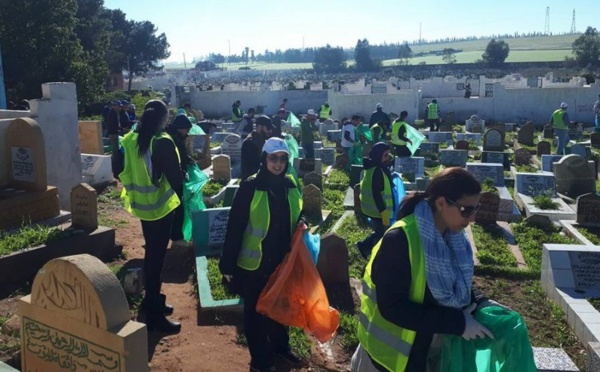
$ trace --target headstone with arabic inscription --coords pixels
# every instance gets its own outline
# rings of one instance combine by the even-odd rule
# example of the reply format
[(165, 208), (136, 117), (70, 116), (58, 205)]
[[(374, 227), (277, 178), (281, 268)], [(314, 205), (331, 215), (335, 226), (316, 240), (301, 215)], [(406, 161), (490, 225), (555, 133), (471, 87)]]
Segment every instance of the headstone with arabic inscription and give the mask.
[(97, 191), (86, 183), (82, 183), (71, 189), (71, 213), (72, 225), (74, 228), (94, 230), (98, 227)]
[(35, 277), (30, 295), (21, 298), (19, 302), (19, 313), (21, 320), (21, 371), (61, 372), (70, 371), (103, 371), (144, 372), (148, 371), (148, 349), (147, 330), (144, 324), (131, 321), (126, 297), (119, 281), (103, 262), (92, 256), (83, 254), (54, 259), (45, 264)]
[(554, 174), (556, 178), (556, 182), (557, 192), (568, 196), (571, 198), (576, 198), (582, 195), (597, 191), (595, 188), (596, 175), (595, 168), (595, 163), (575, 154), (571, 154), (564, 157), (554, 165)]
[(303, 201), (303, 211), (308, 221), (312, 223), (318, 223), (322, 222), (323, 218), (322, 213), (322, 193), (315, 185), (311, 184), (303, 187), (302, 191)]
[(486, 131), (483, 137), (483, 151), (504, 151), (504, 132), (493, 128)]
[(240, 136), (236, 134), (231, 134), (225, 137), (221, 146), (222, 153), (229, 156), (232, 164), (238, 164), (241, 160), (241, 156), (242, 140)]
[(600, 196), (595, 192), (593, 192), (588, 194), (582, 195), (577, 198), (577, 214), (576, 221), (578, 224), (583, 226), (600, 227)]
[(465, 167), (468, 159), (468, 150), (440, 150), (440, 162), (442, 165), (451, 167), (456, 166), (461, 167)]
[(8, 182), (10, 187), (31, 191), (45, 191), (47, 187), (46, 158), (44, 137), (41, 129), (35, 120), (28, 118), (21, 118), (13, 120), (9, 124), (6, 133), (6, 139), (7, 159), (9, 159)]
[(211, 208), (198, 211), (192, 212), (192, 230), (193, 242), (197, 256), (211, 256), (220, 255), (225, 238), (229, 217), (230, 207), (222, 208)]
[(480, 225), (491, 225), (496, 224), (498, 217), (499, 208), (500, 204), (500, 197), (496, 194), (489, 192), (482, 192), (480, 195), (480, 207), (475, 215), (475, 222)]

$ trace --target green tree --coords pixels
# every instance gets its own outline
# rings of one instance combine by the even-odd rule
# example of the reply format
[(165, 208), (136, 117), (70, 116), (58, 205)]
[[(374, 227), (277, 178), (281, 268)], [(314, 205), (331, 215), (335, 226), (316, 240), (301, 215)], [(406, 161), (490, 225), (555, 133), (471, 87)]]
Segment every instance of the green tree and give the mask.
[(575, 40), (572, 45), (572, 50), (575, 58), (581, 66), (588, 66), (586, 65), (596, 66), (600, 65), (600, 36), (596, 28), (591, 27), (587, 27), (585, 33)]
[(346, 69), (346, 65), (344, 53), (343, 49), (340, 47), (333, 48), (328, 43), (325, 47), (321, 47), (316, 50), (313, 64), (313, 68), (316, 73), (335, 73), (342, 72)]
[(355, 59), (355, 67), (356, 71), (364, 72), (365, 71), (373, 71), (379, 68), (382, 62), (379, 61), (374, 61), (370, 56), (370, 48), (369, 43), (367, 39), (357, 40), (357, 42), (354, 55)]
[(443, 61), (447, 63), (448, 64), (452, 64), (456, 63), (457, 59), (456, 58), (456, 50), (452, 48), (444, 48), (443, 51), (443, 58), (442, 56)]
[(400, 60), (400, 64), (408, 65), (409, 63), (409, 59), (412, 58), (412, 54), (413, 54), (412, 50), (408, 44), (407, 42), (406, 42), (401, 45), (398, 53), (398, 57), (401, 61)]
[(485, 51), (482, 55), (482, 60), (491, 66), (498, 66), (502, 65), (508, 56), (510, 49), (508, 44), (502, 40), (498, 40), (492, 39), (488, 44)]
[(131, 86), (133, 77), (147, 72), (153, 70), (160, 70), (163, 66), (157, 65), (158, 61), (166, 59), (171, 55), (168, 49), (169, 45), (165, 34), (156, 35), (157, 29), (155, 25), (148, 21), (137, 22), (135, 21), (130, 21), (131, 28), (130, 33), (127, 37), (127, 48), (125, 52), (129, 74), (128, 90), (131, 90)]

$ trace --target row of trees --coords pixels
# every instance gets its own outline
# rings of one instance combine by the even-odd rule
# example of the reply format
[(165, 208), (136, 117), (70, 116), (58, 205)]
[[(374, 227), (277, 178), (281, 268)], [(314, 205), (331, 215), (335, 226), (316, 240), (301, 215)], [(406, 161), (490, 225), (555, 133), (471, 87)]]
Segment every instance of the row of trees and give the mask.
[(8, 97), (12, 99), (39, 97), (41, 84), (50, 81), (74, 81), (77, 85), (78, 97), (82, 106), (94, 102), (105, 92), (105, 86), (109, 72), (120, 72), (126, 69), (129, 73), (129, 88), (133, 76), (159, 68), (158, 61), (169, 58), (168, 44), (165, 34), (157, 35), (157, 28), (151, 22), (128, 20), (121, 10), (105, 9), (103, 0), (24, 0), (18, 1), (0, 0), (0, 44), (2, 51), (5, 81)]

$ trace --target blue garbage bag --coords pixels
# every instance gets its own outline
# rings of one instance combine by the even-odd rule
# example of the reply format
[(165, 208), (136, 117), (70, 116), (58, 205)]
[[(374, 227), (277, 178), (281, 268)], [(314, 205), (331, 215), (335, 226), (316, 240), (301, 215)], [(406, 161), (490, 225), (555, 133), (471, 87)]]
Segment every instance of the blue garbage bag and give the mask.
[(398, 214), (398, 209), (401, 202), (405, 196), (406, 192), (405, 187), (400, 174), (395, 172), (392, 175), (392, 183), (393, 191), (392, 189), (393, 201), (393, 210), (392, 217), (390, 221), (392, 225), (396, 222)]
[(320, 251), (320, 234), (312, 234), (308, 232), (307, 228), (303, 233), (303, 240), (308, 250), (313, 261), (316, 265), (318, 260), (318, 256)]

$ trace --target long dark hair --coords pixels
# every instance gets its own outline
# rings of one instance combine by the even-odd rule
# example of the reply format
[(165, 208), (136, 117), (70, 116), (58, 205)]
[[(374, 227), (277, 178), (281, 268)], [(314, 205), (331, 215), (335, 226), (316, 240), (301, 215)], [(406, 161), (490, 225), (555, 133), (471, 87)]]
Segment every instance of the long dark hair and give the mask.
[(399, 207), (398, 220), (413, 213), (416, 206), (420, 201), (427, 199), (431, 208), (435, 210), (435, 201), (440, 197), (444, 197), (455, 201), (465, 196), (478, 195), (481, 191), (481, 185), (471, 174), (464, 169), (459, 167), (451, 167), (443, 170), (433, 177), (425, 192), (419, 192), (405, 197), (402, 201)]
[(139, 156), (143, 156), (148, 151), (152, 138), (161, 131), (161, 126), (168, 114), (167, 106), (161, 100), (149, 100), (144, 108), (144, 111), (141, 117), (138, 132), (139, 134), (137, 143)]

